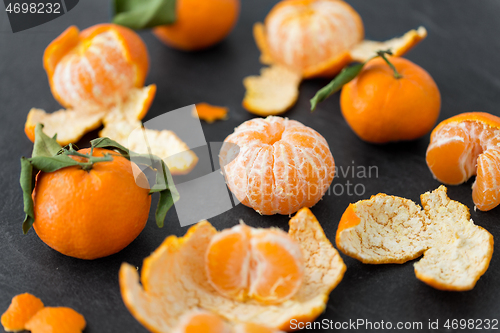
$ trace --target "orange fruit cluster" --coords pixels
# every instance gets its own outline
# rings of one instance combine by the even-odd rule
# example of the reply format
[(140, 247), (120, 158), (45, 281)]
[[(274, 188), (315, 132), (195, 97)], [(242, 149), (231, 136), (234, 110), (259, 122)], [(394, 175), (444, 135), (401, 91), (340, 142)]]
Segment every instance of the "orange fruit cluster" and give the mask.
[(237, 157), (232, 151), (221, 151), (220, 157), (227, 185), (239, 201), (245, 205), (251, 207), (261, 214), (270, 215), (277, 213), (287, 215), (295, 212), (304, 207), (312, 207), (322, 198), (333, 180), (335, 169), (334, 160), (327, 142), (318, 132), (296, 121), (285, 118), (270, 116), (264, 119), (258, 118), (247, 121), (236, 128), (233, 134), (229, 135), (224, 142), (234, 144), (240, 149)]
[(240, 0), (212, 0), (208, 1), (200, 0), (176, 0), (176, 19), (173, 24), (160, 26), (153, 29), (153, 32), (161, 41), (170, 46), (185, 51), (194, 51), (207, 48), (223, 40), (232, 30), (239, 16), (240, 4)]
[[(269, 326), (268, 332), (279, 330), (290, 330), (290, 319), (306, 322), (312, 321), (324, 311), (330, 293), (340, 282), (345, 271), (344, 263), (325, 235), (318, 221), (308, 208), (302, 208), (290, 221), (288, 235), (275, 229), (252, 229), (243, 225), (219, 233), (207, 221), (203, 221), (190, 228), (184, 237), (169, 236), (143, 263), (140, 282), (136, 267), (123, 263), (119, 275), (120, 284), (123, 300), (133, 316), (152, 332), (169, 332), (177, 328), (179, 332), (199, 332), (209, 323), (222, 331), (231, 329), (224, 324), (230, 324), (238, 332), (267, 332), (261, 325)], [(265, 299), (248, 298), (242, 301), (235, 298), (246, 294), (254, 294)], [(277, 292), (271, 298), (272, 290), (274, 286)], [(226, 323), (212, 314), (223, 317)], [(205, 312), (198, 316), (199, 309)], [(245, 327), (238, 327), (241, 322)], [(302, 254), (303, 262), (298, 253)]]
[(1, 317), (1, 323), (6, 332), (28, 330), (34, 333), (81, 333), (86, 325), (84, 317), (72, 309), (64, 307), (45, 307), (40, 299), (28, 293), (24, 293), (14, 297), (9, 307)]
[(432, 131), (430, 143), (427, 150), (426, 158), (427, 164), (434, 177), (445, 184), (456, 185), (466, 182), (471, 177), (476, 175), (476, 179), (472, 187), (472, 195), (475, 206), (482, 211), (488, 211), (500, 205), (500, 118), (487, 113), (478, 112), (460, 114), (443, 121)]
[(222, 295), (241, 301), (251, 298), (263, 303), (270, 304), (280, 303), (292, 297), (300, 287), (303, 279), (304, 261), (300, 247), (288, 234), (279, 229), (255, 229), (242, 224), (229, 229), (225, 230), (213, 237), (207, 249), (206, 258), (206, 269), (209, 282)]
[[(364, 62), (374, 56), (378, 50), (389, 50), (396, 56), (401, 56), (426, 37), (427, 31), (422, 27), (408, 32), (402, 36), (383, 42), (364, 40), (364, 29), (362, 20), (358, 13), (346, 2), (338, 0), (289, 0), (278, 2), (266, 17), (264, 23), (255, 23), (254, 28), (254, 36), (261, 53), (261, 62), (272, 66), (270, 73), (263, 71), (260, 80), (253, 76), (245, 79), (246, 94), (242, 105), (250, 112), (261, 116), (281, 114), (294, 105), (301, 79), (316, 77), (331, 77), (338, 73), (342, 68), (352, 62)], [(270, 74), (278, 71), (289, 77), (297, 76), (294, 80), (280, 80)], [(277, 85), (281, 88), (268, 89)], [(282, 68), (274, 70), (273, 66)]]
[(343, 87), (340, 98), (341, 111), (346, 121), (354, 132), (363, 140), (372, 143), (385, 143), (393, 141), (412, 140), (419, 138), (429, 132), (437, 121), (440, 112), (441, 100), (439, 89), (430, 75), (423, 69), (407, 59), (396, 57), (390, 57), (389, 60), (401, 77), (396, 77), (392, 68), (381, 58), (376, 58), (368, 62), (357, 76)]
[[(199, 159), (173, 131), (145, 129), (143, 134), (141, 121), (148, 112), (156, 93), (156, 84), (143, 87), (149, 66), (149, 59), (146, 47), (140, 37), (133, 30), (114, 24), (100, 24), (79, 32), (77, 28), (73, 26), (67, 29), (47, 47), (44, 56), (44, 63), (53, 95), (68, 110), (60, 110), (49, 114), (42, 110), (34, 108), (30, 110), (25, 126), (25, 132), (29, 139), (34, 142), (35, 136), (35, 128), (38, 123), (43, 124), (45, 133), (51, 137), (57, 134), (57, 140), (62, 146), (76, 142), (86, 133), (104, 124), (103, 130), (98, 134), (102, 137), (107, 137), (138, 153), (151, 153), (164, 159), (173, 174), (185, 174), (191, 171)], [(145, 137), (153, 144), (149, 146), (145, 143)]]
[[(133, 241), (143, 229), (148, 219), (151, 201), (149, 193), (149, 186), (139, 187), (139, 183), (147, 184), (147, 178), (140, 172), (137, 181), (134, 175), (133, 168), (138, 168), (135, 164), (118, 154), (108, 150), (96, 148), (91, 156), (102, 156), (106, 153), (113, 154), (113, 161), (94, 164), (91, 170), (87, 171), (77, 166), (67, 167), (54, 172), (40, 172), (37, 177), (35, 189), (33, 195), (35, 219), (33, 226), (35, 231), (42, 241), (55, 250), (66, 255), (82, 259), (95, 259), (117, 253)], [(83, 157), (70, 156), (74, 159), (81, 162), (85, 161)], [(91, 149), (80, 149), (79, 153), (88, 154)]]

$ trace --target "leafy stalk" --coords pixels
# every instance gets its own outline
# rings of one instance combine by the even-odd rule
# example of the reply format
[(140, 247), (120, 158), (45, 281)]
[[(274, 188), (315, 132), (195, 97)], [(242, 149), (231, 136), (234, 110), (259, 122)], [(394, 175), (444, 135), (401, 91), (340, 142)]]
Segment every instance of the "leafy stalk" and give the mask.
[(376, 55), (366, 60), (365, 62), (351, 66), (344, 67), (340, 73), (327, 85), (318, 91), (315, 95), (310, 101), (311, 105), (311, 112), (315, 110), (318, 104), (326, 99), (341, 89), (343, 86), (357, 77), (367, 62), (377, 57), (381, 57), (391, 68), (394, 72), (394, 77), (399, 80), (403, 76), (398, 72), (393, 64), (387, 59), (386, 55), (392, 55), (392, 52), (389, 50), (380, 50), (376, 52)]
[[(174, 184), (173, 179), (164, 161), (157, 156), (136, 154), (118, 143), (108, 138), (101, 138), (91, 141), (91, 150), (89, 154), (84, 154), (77, 151), (78, 147), (71, 144), (63, 148), (56, 142), (56, 137), (50, 138), (43, 131), (43, 125), (38, 124), (35, 129), (35, 140), (32, 158), (21, 157), (21, 168), (20, 183), (23, 193), (25, 218), (23, 222), (23, 233), (26, 234), (34, 223), (34, 205), (32, 196), (35, 186), (35, 179), (38, 172), (54, 172), (66, 167), (76, 166), (88, 171), (97, 163), (112, 161), (114, 155), (118, 154), (137, 164), (142, 164), (157, 171), (156, 182), (150, 190), (149, 194), (160, 192), (160, 199), (155, 216), (158, 227), (162, 227), (167, 212), (179, 198), (179, 194)], [(92, 155), (95, 148), (103, 148), (111, 151), (102, 157)], [(69, 156), (75, 156), (80, 157), (78, 161)]]
[(113, 23), (125, 26), (135, 30), (151, 28), (156, 26), (173, 24), (176, 19), (176, 0), (113, 0), (113, 8), (114, 12)]

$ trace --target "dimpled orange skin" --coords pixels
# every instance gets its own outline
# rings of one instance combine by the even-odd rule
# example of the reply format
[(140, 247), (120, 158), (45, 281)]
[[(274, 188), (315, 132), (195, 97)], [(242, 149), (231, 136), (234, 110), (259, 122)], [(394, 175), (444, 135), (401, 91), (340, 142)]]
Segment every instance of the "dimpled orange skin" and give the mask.
[[(101, 156), (105, 153), (113, 154), (113, 161), (96, 163), (89, 172), (76, 166), (63, 168), (55, 172), (48, 173), (40, 172), (37, 177), (35, 189), (33, 196), (34, 202), (35, 221), (33, 226), (40, 239), (52, 248), (63, 254), (82, 259), (94, 259), (110, 255), (120, 251), (134, 240), (144, 228), (148, 218), (151, 201), (149, 189), (140, 187), (136, 184), (131, 162), (114, 152), (102, 149), (94, 149), (93, 156)], [(85, 154), (89, 153), (90, 149), (83, 149), (78, 152)], [(137, 181), (147, 181), (142, 173)], [(81, 156), (72, 158), (82, 161)]]
[(426, 162), (435, 178), (446, 184), (457, 185), (465, 182), (471, 177), (477, 174), (472, 193), (474, 203), (479, 210), (486, 211), (493, 209), (500, 204), (500, 117), (482, 112), (470, 112), (457, 115), (447, 119), (436, 126), (431, 135), (431, 139), (426, 156)]
[(440, 112), (441, 100), (439, 89), (430, 75), (422, 68), (406, 59), (397, 57), (389, 57), (390, 60), (402, 77), (398, 79), (394, 77), (394, 72), (382, 58), (376, 58), (368, 62), (358, 76), (343, 87), (340, 99), (342, 113), (346, 121), (354, 132), (364, 141), (380, 144), (396, 141), (414, 140), (426, 134), (431, 130), (438, 118)]
[(164, 43), (174, 48), (185, 51), (194, 51), (204, 49), (216, 44), (221, 41), (230, 33), (237, 21), (240, 9), (240, 0), (177, 0), (176, 5), (176, 20), (173, 24), (161, 26), (154, 28), (153, 32), (157, 38)]
[(72, 26), (67, 29), (47, 47), (44, 54), (43, 61), (53, 96), (66, 108), (73, 108), (90, 110), (108, 108), (126, 98), (128, 91), (134, 87), (139, 88), (143, 86), (149, 67), (149, 58), (145, 44), (135, 32), (127, 28), (113, 24), (98, 24), (80, 32), (77, 27)]

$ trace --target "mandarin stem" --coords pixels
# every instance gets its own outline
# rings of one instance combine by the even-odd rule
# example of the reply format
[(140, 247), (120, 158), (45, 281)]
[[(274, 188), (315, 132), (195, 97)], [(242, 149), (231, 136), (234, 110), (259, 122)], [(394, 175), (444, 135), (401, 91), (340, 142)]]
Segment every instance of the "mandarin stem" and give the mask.
[(385, 54), (389, 54), (392, 55), (392, 52), (388, 51), (378, 51), (377, 53), (390, 67), (392, 69), (394, 73), (394, 77), (397, 79), (399, 79), (403, 77), (397, 70), (393, 64), (386, 58)]

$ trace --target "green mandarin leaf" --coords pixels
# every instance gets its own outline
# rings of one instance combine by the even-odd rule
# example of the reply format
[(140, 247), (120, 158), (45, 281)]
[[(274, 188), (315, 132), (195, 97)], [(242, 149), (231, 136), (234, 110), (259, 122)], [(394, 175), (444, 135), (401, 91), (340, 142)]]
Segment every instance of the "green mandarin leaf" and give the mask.
[[(165, 185), (165, 189), (159, 192), (160, 196), (155, 214), (156, 223), (159, 228), (163, 227), (165, 218), (168, 211), (179, 198), (179, 194), (177, 190), (174, 185), (172, 177), (164, 161), (161, 161), (161, 167)], [(159, 178), (157, 173), (157, 183), (159, 182)], [(156, 172), (160, 173), (161, 169)]]
[(125, 26), (135, 30), (151, 28), (162, 25), (166, 25), (174, 23), (176, 19), (176, 0), (113, 0), (114, 14), (113, 23)]
[(62, 147), (57, 143), (56, 138), (56, 134), (52, 139), (43, 132), (43, 124), (38, 123), (35, 128), (35, 139), (34, 146), (32, 154), (32, 157), (41, 156), (46, 156), (50, 157), (56, 154), (60, 151)]
[(106, 137), (101, 138), (95, 139), (90, 142), (92, 147), (95, 148), (101, 148), (111, 150), (116, 150), (125, 157), (129, 159), (129, 150), (125, 147), (117, 142)]
[(318, 91), (314, 97), (310, 100), (311, 104), (311, 111), (315, 111), (317, 104), (323, 101), (333, 94), (338, 91), (346, 84), (355, 78), (359, 74), (363, 67), (366, 62), (365, 63), (353, 65), (353, 66), (346, 67), (327, 85)]
[(76, 161), (66, 155), (58, 155), (50, 157), (40, 156), (29, 159), (30, 163), (36, 168), (41, 171), (46, 172), (53, 172), (66, 167), (73, 166), (80, 166), (82, 163)]
[(23, 157), (21, 159), (21, 167), (20, 184), (22, 189), (23, 195), (23, 200), (25, 216), (22, 227), (23, 229), (23, 233), (26, 234), (34, 223), (34, 205), (32, 197), (32, 193), (34, 189), (35, 181), (35, 177), (38, 170), (34, 170), (33, 166), (27, 158)]

